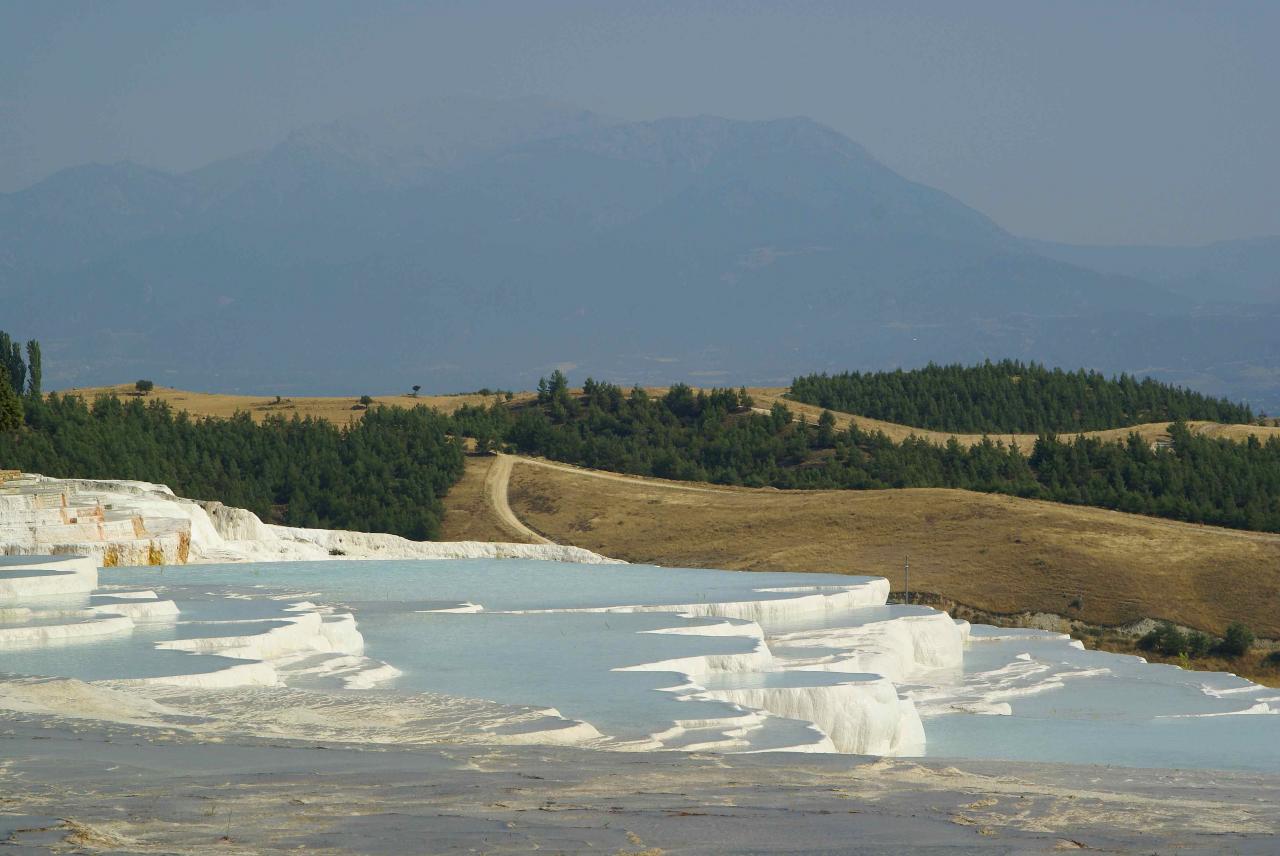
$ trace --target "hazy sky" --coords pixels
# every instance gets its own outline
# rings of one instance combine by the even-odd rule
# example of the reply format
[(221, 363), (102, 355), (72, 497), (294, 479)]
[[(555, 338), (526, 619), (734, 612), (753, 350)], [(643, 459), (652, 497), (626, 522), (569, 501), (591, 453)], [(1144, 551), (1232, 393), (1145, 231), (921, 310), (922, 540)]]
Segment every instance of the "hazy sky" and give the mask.
[(172, 170), (188, 169), (229, 154), (274, 143), (294, 127), (429, 95), (548, 95), (628, 119), (707, 113), (743, 118), (807, 115), (847, 133), (900, 173), (952, 193), (1018, 234), (1067, 241), (1107, 243), (1191, 243), (1280, 232), (1280, 2), (854, 2), (422, 2), (17, 2), (0, 0), (0, 191), (15, 190), (77, 162), (128, 160)]

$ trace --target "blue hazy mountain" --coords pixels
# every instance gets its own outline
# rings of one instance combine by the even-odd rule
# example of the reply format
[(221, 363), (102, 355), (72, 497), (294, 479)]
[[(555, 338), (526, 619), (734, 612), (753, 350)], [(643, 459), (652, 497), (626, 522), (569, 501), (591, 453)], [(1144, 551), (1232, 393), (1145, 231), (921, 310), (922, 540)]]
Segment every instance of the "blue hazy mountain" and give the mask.
[(121, 163), (69, 169), (21, 192), (0, 196), (0, 292), (17, 317), (5, 329), (45, 342), (47, 385), (67, 386), (148, 376), (162, 383), (211, 389), (312, 392), (528, 386), (555, 365), (621, 382), (782, 383), (798, 372), (1011, 356), (1116, 371), (1141, 371), (1266, 404), (1278, 398), (1273, 328), (1277, 311), (1198, 292), (1183, 277), (1019, 239), (952, 197), (899, 176), (847, 137), (805, 118), (742, 122), (707, 116), (628, 123), (545, 100), (439, 99), (297, 131), (270, 150), (248, 153), (178, 176)]
[(1193, 300), (1208, 302), (1232, 302), (1242, 304), (1280, 304), (1280, 235), (1222, 242), (1188, 247), (1133, 246), (1084, 246), (1042, 242), (1029, 242), (1033, 250), (1047, 257), (1105, 272), (1139, 278), (1161, 284)]

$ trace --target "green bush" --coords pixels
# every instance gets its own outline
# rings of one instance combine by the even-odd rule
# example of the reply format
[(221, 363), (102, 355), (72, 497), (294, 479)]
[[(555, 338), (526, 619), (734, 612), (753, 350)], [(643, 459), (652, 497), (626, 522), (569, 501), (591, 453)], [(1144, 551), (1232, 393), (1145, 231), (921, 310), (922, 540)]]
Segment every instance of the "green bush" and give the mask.
[(1140, 639), (1138, 645), (1141, 649), (1154, 652), (1166, 656), (1177, 656), (1189, 653), (1189, 644), (1187, 635), (1170, 622), (1164, 621)]
[(1256, 638), (1250, 628), (1240, 622), (1234, 622), (1229, 625), (1223, 638), (1216, 648), (1216, 652), (1226, 657), (1241, 657), (1250, 650)]
[(1198, 631), (1192, 631), (1186, 635), (1186, 653), (1192, 657), (1202, 657), (1210, 653), (1213, 647), (1213, 638), (1206, 634)]

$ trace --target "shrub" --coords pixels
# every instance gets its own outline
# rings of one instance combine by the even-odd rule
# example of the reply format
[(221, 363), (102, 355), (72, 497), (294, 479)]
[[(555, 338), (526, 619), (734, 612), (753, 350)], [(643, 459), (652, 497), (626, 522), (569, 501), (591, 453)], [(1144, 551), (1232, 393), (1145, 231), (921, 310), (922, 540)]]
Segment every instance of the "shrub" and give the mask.
[(1198, 631), (1193, 631), (1186, 635), (1186, 651), (1189, 656), (1194, 657), (1202, 657), (1210, 653), (1213, 647), (1213, 639), (1208, 635)]
[(1167, 656), (1177, 656), (1188, 652), (1188, 641), (1186, 635), (1170, 622), (1164, 621), (1140, 639), (1138, 645), (1141, 649), (1158, 653)]
[(1280, 667), (1280, 650), (1271, 652), (1264, 660), (1264, 663), (1273, 667)]
[(135, 382), (135, 390), (138, 394), (143, 395), (149, 394), (154, 388), (154, 384), (152, 380), (140, 379)]
[(1216, 648), (1218, 654), (1228, 657), (1239, 657), (1248, 652), (1255, 640), (1254, 634), (1246, 625), (1237, 621), (1229, 625), (1223, 638)]

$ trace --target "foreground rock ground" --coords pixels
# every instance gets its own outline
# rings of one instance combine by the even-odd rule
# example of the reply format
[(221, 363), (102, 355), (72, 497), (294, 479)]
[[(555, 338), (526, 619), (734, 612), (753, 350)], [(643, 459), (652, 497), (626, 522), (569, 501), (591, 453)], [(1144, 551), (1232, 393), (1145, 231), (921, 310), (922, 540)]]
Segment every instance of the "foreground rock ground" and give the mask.
[(1274, 776), (1027, 764), (890, 760), (846, 756), (629, 754), (558, 748), (433, 746), (385, 751), (334, 744), (239, 738), (222, 743), (196, 742), (174, 732), (9, 712), (0, 717), (0, 838), (9, 853), (254, 853), (277, 850), (365, 853), (509, 852), (700, 853), (891, 853), (922, 852), (1043, 853), (1077, 849), (1142, 853), (1275, 853), (1280, 845), (1280, 779)]

